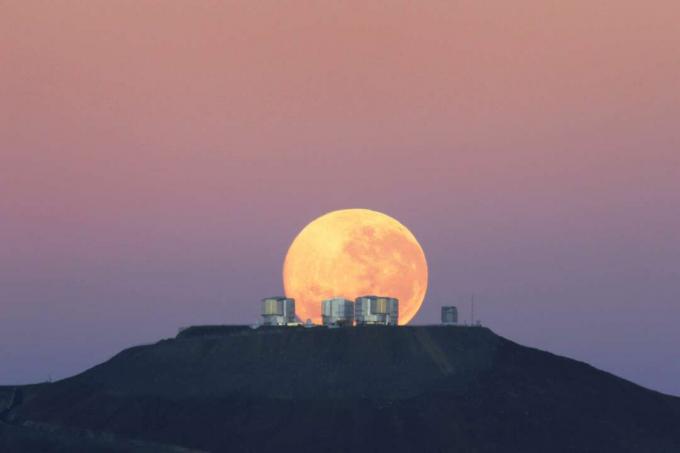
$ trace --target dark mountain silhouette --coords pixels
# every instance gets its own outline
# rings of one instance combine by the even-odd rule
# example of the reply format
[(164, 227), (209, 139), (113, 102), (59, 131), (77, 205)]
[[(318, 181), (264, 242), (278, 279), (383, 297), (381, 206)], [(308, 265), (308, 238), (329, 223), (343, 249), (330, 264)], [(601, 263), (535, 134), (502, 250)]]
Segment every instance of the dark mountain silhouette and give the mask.
[(112, 359), (77, 376), (52, 384), (0, 389), (0, 451), (186, 451), (190, 449), (219, 452), (261, 451), (526, 452), (680, 452), (680, 399), (651, 391), (579, 362), (515, 344), (482, 327), (468, 327), (262, 328), (208, 326), (189, 328), (173, 339), (125, 350)]

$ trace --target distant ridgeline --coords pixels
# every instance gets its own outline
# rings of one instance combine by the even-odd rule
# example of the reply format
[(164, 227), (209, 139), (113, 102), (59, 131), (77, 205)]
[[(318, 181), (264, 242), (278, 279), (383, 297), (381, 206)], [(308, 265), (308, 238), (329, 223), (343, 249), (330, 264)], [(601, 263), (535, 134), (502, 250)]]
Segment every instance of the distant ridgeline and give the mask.
[[(175, 338), (182, 339), (197, 337), (226, 336), (241, 334), (245, 334), (256, 330), (262, 332), (280, 332), (285, 329), (292, 328), (288, 326), (273, 326), (261, 325), (257, 326), (237, 325), (198, 325), (181, 328)], [(392, 326), (372, 325), (361, 328), (374, 329), (393, 328)], [(468, 328), (483, 328), (479, 325), (471, 326), (463, 325), (452, 325), (449, 327)], [(325, 327), (319, 326), (312, 326), (313, 329), (325, 330)], [(298, 325), (293, 328), (298, 329), (308, 328), (303, 325)], [(403, 326), (399, 327), (408, 329), (416, 327)]]
[[(176, 337), (177, 339), (185, 338), (215, 336), (228, 336), (233, 334), (249, 332), (253, 329), (251, 327), (244, 325), (199, 325), (197, 326), (192, 326), (180, 329)], [(263, 326), (262, 329), (275, 329), (276, 327)]]

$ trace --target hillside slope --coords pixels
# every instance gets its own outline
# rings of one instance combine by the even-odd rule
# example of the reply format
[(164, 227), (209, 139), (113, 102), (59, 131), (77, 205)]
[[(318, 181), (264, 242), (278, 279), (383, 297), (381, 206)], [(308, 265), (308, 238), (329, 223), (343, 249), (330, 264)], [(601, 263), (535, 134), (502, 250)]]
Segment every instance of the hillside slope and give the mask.
[(26, 388), (19, 404), (4, 415), (6, 422), (18, 427), (30, 423), (114, 435), (123, 438), (209, 451), (349, 451), (578, 452), (680, 452), (680, 400), (638, 386), (577, 361), (517, 345), (483, 328), (445, 327), (422, 327), (333, 329), (213, 327), (192, 328), (181, 333), (178, 338), (125, 350), (110, 360), (75, 377), (51, 384)]

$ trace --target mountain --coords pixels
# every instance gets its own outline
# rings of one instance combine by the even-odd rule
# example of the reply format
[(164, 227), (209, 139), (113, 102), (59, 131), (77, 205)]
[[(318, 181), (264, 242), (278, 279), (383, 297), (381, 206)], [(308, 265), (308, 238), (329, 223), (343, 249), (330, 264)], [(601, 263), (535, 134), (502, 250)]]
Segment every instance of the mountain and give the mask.
[(202, 451), (225, 452), (349, 451), (434, 452), (680, 452), (680, 399), (651, 391), (580, 362), (516, 344), (483, 327), (455, 327), (269, 328), (252, 329), (239, 326), (201, 326), (182, 331), (176, 338), (125, 350), (108, 361), (74, 377), (53, 383), (0, 390), (0, 451)]

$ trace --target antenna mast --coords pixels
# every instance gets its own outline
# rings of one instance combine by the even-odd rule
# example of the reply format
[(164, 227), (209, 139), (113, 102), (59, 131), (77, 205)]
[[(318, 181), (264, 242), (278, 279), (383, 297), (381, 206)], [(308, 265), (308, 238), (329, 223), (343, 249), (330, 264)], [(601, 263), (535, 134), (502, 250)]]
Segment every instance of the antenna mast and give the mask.
[(475, 296), (476, 295), (472, 294), (471, 301), (471, 325), (474, 326), (475, 324)]

